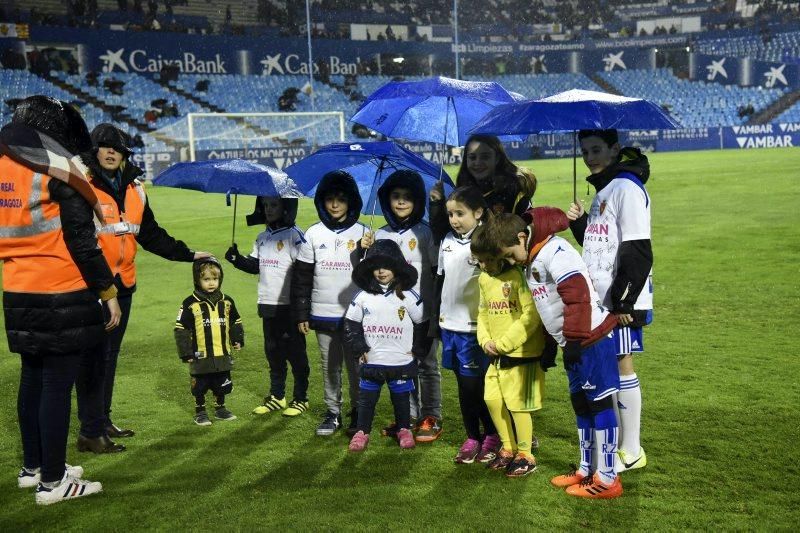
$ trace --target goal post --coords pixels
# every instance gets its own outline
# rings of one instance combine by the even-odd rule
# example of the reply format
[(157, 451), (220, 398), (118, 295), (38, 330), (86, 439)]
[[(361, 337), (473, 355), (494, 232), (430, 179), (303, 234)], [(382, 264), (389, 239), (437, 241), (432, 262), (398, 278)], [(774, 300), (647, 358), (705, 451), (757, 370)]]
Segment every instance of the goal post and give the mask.
[(345, 140), (345, 121), (343, 111), (333, 112), (275, 112), (253, 113), (247, 112), (225, 113), (187, 113), (187, 131), (186, 136), (189, 160), (205, 159), (209, 151), (234, 153), (256, 149), (268, 150), (291, 147), (308, 146), (315, 147)]

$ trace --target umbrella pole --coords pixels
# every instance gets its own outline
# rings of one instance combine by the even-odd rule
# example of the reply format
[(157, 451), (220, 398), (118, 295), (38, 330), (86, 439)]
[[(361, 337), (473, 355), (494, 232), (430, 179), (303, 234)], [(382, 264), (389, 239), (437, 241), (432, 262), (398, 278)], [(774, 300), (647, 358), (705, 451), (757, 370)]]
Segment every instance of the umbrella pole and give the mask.
[(385, 159), (382, 158), (379, 166), (377, 172), (374, 184), (373, 185), (373, 189), (375, 189), (375, 196), (372, 207), (369, 227), (369, 231), (372, 232), (373, 230), (374, 219), (377, 201), (378, 201), (378, 193), (375, 187), (376, 184), (379, 184), (382, 173), (384, 167)]
[(235, 238), (236, 220), (237, 204), (238, 198), (238, 194), (234, 194), (234, 214), (233, 218), (232, 235), (232, 246), (235, 242)]
[(573, 133), (573, 203), (577, 204), (578, 201), (577, 196), (577, 173), (576, 168), (577, 162), (577, 131), (574, 130)]

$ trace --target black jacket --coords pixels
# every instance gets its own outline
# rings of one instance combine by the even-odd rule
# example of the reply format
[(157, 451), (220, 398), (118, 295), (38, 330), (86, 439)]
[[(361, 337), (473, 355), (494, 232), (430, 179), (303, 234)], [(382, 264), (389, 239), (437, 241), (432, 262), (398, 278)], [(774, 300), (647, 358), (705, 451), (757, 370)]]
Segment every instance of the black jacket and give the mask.
[[(621, 242), (618, 249), (616, 263), (616, 275), (609, 290), (611, 302), (611, 312), (630, 314), (634, 316), (634, 326), (644, 326), (646, 311), (634, 311), (634, 305), (646, 283), (653, 265), (652, 242), (648, 239)], [(619, 160), (599, 173), (588, 176), (586, 180), (599, 192), (621, 173), (630, 173), (636, 176), (643, 185), (647, 182), (650, 176), (649, 160), (638, 148), (626, 147), (620, 151)], [(582, 245), (588, 221), (588, 213), (584, 213), (579, 219), (570, 222), (570, 228), (577, 242)]]
[[(156, 221), (148, 200), (144, 208), (142, 221), (139, 233), (136, 237), (136, 242), (146, 250), (171, 261), (193, 262), (194, 252), (182, 241), (174, 239)], [(115, 200), (120, 211), (125, 212), (125, 192), (130, 184), (144, 172), (128, 160), (122, 170), (118, 189), (112, 186), (112, 178), (99, 164), (96, 157), (97, 149), (80, 155), (90, 171), (92, 185), (112, 196)], [(137, 286), (125, 287), (118, 275), (114, 279), (120, 295), (129, 294), (135, 292)]]

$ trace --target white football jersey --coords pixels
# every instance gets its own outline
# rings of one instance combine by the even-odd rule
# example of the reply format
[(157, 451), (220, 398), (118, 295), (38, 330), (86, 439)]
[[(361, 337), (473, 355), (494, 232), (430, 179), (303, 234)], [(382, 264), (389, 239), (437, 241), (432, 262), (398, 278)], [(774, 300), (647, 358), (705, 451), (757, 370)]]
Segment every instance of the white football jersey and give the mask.
[(464, 238), (456, 237), (453, 232), (449, 232), (442, 241), (439, 249), (438, 268), (438, 273), (445, 275), (442, 289), (439, 322), (439, 326), (450, 331), (466, 333), (473, 333), (477, 331), (477, 322), (479, 298), (479, 290), (478, 279), (480, 272), (477, 262), (473, 257), (470, 250), (471, 238), (471, 232)]
[(363, 291), (357, 293), (347, 310), (345, 318), (362, 323), (365, 340), (370, 347), (366, 363), (391, 366), (399, 366), (409, 364), (413, 359), (412, 349), (414, 324), (418, 324), (423, 320), (422, 315), (423, 302), (415, 291), (403, 291), (404, 299), (400, 299), (394, 290), (381, 294), (374, 294)]
[(526, 279), (539, 314), (546, 329), (562, 347), (566, 342), (563, 334), (564, 312), (565, 305), (557, 290), (558, 284), (575, 275), (583, 276), (589, 288), (590, 300), (592, 306), (591, 329), (598, 327), (608, 315), (608, 311), (603, 306), (597, 293), (593, 287), (586, 266), (578, 253), (569, 242), (559, 236), (553, 236), (542, 248), (526, 269)]
[(278, 229), (274, 231), (268, 228), (257, 236), (250, 257), (259, 260), (258, 304), (275, 305), (290, 305), (291, 269), (298, 254), (299, 248), (304, 241), (303, 232), (295, 226)]
[(354, 252), (360, 239), (367, 230), (366, 226), (358, 222), (347, 228), (333, 231), (320, 222), (311, 226), (305, 233), (305, 241), (301, 245), (296, 260), (315, 264), (311, 300), (311, 318), (324, 320), (341, 319), (358, 289), (351, 279), (352, 272), (357, 262)]
[(399, 231), (392, 230), (391, 226), (387, 225), (378, 230), (375, 235), (375, 239), (390, 239), (398, 244), (406, 261), (418, 271), (418, 280), (413, 290), (422, 295), (423, 304), (423, 320), (427, 320), (430, 316), (434, 287), (433, 268), (437, 267), (438, 251), (428, 224), (420, 222), (410, 228)]
[[(616, 263), (619, 246), (621, 242), (651, 238), (651, 226), (650, 197), (640, 182), (619, 176), (613, 180), (594, 197), (589, 213), (583, 244), (583, 257), (593, 283), (605, 306), (611, 309), (609, 290), (616, 274)], [(649, 310), (653, 308), (652, 270), (634, 306), (635, 309)]]

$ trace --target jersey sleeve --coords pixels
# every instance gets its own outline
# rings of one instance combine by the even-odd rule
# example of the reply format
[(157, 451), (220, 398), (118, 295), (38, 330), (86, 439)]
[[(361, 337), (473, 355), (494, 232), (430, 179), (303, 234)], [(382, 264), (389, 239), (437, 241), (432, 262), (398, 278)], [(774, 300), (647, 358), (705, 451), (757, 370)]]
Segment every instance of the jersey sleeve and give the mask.
[(345, 319), (350, 320), (361, 323), (363, 319), (363, 308), (361, 300), (357, 294), (349, 305), (345, 315)]
[(615, 192), (614, 197), (618, 212), (617, 217), (620, 235), (620, 242), (647, 239), (651, 239), (651, 224), (649, 206), (649, 197), (643, 188), (629, 180), (624, 180)]
[(296, 260), (311, 264), (315, 263), (315, 257), (313, 245), (313, 234), (310, 229), (305, 235), (303, 242), (299, 245)]
[(484, 273), (481, 273), (478, 280), (479, 288), (479, 299), (477, 321), (477, 337), (479, 346), (483, 347), (485, 343), (492, 340), (488, 325), (488, 316), (486, 292), (489, 279), (488, 275)]
[(423, 302), (421, 296), (413, 290), (406, 291), (406, 298), (411, 301), (406, 307), (410, 318), (414, 324), (420, 324), (423, 320)]
[(443, 239), (438, 248), (437, 260), (436, 265), (437, 263), (437, 270), (436, 268), (437, 275), (444, 275), (443, 248), (445, 244), (445, 240)]
[(258, 259), (259, 257), (259, 240), (257, 237), (253, 245), (252, 250), (250, 254), (250, 257)]

